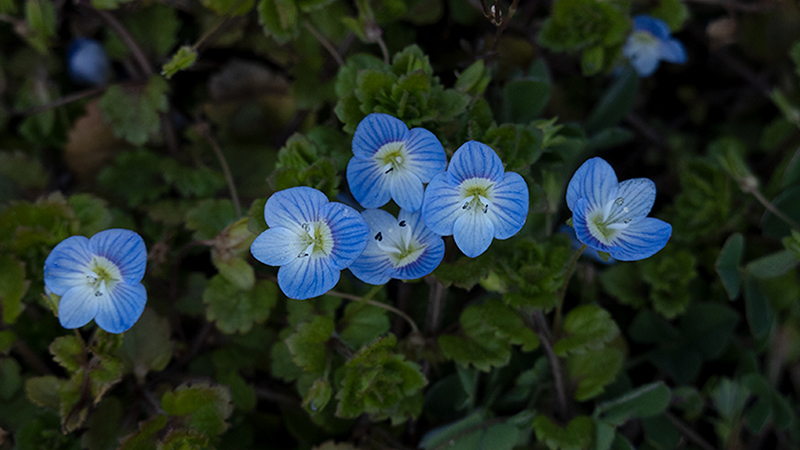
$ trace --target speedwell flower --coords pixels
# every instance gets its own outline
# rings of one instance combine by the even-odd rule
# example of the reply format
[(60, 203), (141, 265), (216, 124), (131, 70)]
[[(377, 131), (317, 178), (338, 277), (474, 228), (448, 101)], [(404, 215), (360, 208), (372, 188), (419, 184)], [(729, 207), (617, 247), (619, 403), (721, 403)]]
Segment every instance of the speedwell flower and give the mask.
[(678, 40), (672, 37), (668, 26), (664, 21), (647, 15), (637, 15), (633, 20), (633, 30), (622, 49), (624, 56), (629, 59), (636, 72), (642, 77), (650, 76), (657, 68), (661, 60), (673, 63), (684, 64), (687, 59), (685, 48)]
[(132, 231), (123, 229), (112, 229), (98, 232), (90, 239), (83, 236), (73, 236), (59, 243), (46, 258), (44, 268), (44, 280), (47, 289), (61, 297), (58, 309), (59, 320), (62, 326), (69, 329), (81, 327), (94, 319), (99, 327), (110, 333), (121, 333), (131, 328), (143, 312), (147, 298), (145, 287), (141, 283), (146, 267), (147, 254), (145, 244), (141, 236)]
[(656, 192), (655, 184), (652, 180), (645, 178), (632, 179), (619, 183), (612, 167), (603, 158), (595, 157), (585, 162), (575, 173), (569, 183), (566, 198), (569, 209), (573, 212), (573, 224), (578, 239), (589, 247), (609, 254), (617, 260), (630, 261), (648, 258), (663, 248), (671, 236), (672, 229), (671, 225), (658, 219), (647, 217), (654, 203)]
[(365, 208), (377, 208), (387, 204), (391, 197), (402, 209), (414, 212), (420, 209), (423, 199), (423, 183), (428, 183), (434, 175), (444, 171), (447, 165), (446, 156), (443, 147), (434, 134), (423, 128), (408, 129), (402, 121), (388, 114), (373, 113), (365, 117), (358, 125), (352, 143), (353, 157), (348, 164), (346, 172), (347, 180), (354, 198)]
[(251, 246), (251, 252), (256, 259), (267, 265), (281, 266), (278, 272), (278, 284), (285, 295), (291, 298), (302, 300), (322, 295), (334, 287), (340, 278), (340, 271), (350, 266), (363, 251), (367, 243), (369, 228), (359, 213), (346, 205), (329, 201), (323, 193), (310, 187), (295, 187), (274, 193), (266, 202), (264, 216), (269, 228), (258, 236)]
[(370, 228), (369, 241), (364, 251), (350, 267), (351, 273), (364, 282), (377, 285), (386, 283), (392, 278), (407, 280), (420, 278), (432, 272), (442, 260), (444, 255), (444, 242), (441, 236), (430, 230), (423, 221), (420, 212), (410, 212), (401, 210), (397, 219), (388, 212), (377, 209), (367, 209), (361, 213)]
[(442, 235), (453, 235), (457, 245), (466, 256), (475, 257), (483, 253), (489, 246), (494, 238), (507, 239), (520, 231), (527, 217), (529, 196), (527, 184), (518, 173), (506, 172), (498, 155), (487, 145), (474, 141), (469, 141), (461, 146), (455, 153), (446, 172), (440, 173), (433, 178), (427, 188), (422, 209), (423, 218), (430, 229)]

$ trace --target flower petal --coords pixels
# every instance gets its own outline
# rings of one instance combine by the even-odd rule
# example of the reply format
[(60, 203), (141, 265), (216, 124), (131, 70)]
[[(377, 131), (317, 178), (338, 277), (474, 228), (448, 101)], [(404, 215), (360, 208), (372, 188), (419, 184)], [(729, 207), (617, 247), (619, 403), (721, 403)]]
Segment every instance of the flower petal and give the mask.
[(649, 213), (655, 201), (656, 191), (655, 183), (651, 180), (646, 178), (638, 178), (624, 181), (620, 183), (616, 198), (619, 203), (614, 203), (609, 213), (607, 221), (619, 223), (626, 219), (630, 219), (630, 222), (634, 222), (646, 217)]
[(648, 258), (663, 249), (671, 236), (672, 230), (671, 225), (661, 220), (649, 217), (632, 224), (621, 232), (618, 238), (620, 245), (620, 249), (609, 252), (614, 259), (625, 261), (633, 261)]
[(143, 313), (147, 299), (147, 293), (145, 287), (140, 283), (131, 284), (123, 283), (118, 283), (105, 296), (97, 297), (98, 301), (98, 305), (97, 314), (95, 320), (98, 326), (109, 333), (121, 333), (126, 331), (132, 327)]
[(411, 211), (416, 211), (420, 209), (422, 205), (424, 191), (422, 182), (419, 177), (409, 170), (399, 170), (389, 174), (390, 180), (389, 186), (392, 196), (397, 205), (404, 209)]
[(135, 232), (125, 229), (109, 229), (97, 233), (90, 240), (90, 247), (94, 254), (105, 257), (117, 266), (124, 281), (132, 284), (140, 282), (145, 274), (147, 259), (147, 252), (145, 244), (141, 236)]
[(425, 190), (422, 209), (422, 217), (428, 227), (437, 234), (444, 235), (452, 235), (455, 221), (463, 212), (460, 206), (461, 197), (458, 189), (449, 183), (449, 174), (445, 172), (435, 176)]
[(384, 284), (390, 280), (395, 273), (395, 270), (388, 255), (376, 245), (370, 241), (365, 250), (353, 264), (348, 267), (351, 272), (360, 280), (366, 283), (376, 285)]
[(47, 287), (56, 295), (65, 295), (67, 291), (77, 286), (86, 285), (86, 269), (93, 256), (89, 244), (89, 239), (83, 236), (73, 236), (62, 241), (54, 248), (45, 260), (44, 269), (44, 280)]
[(261, 263), (273, 266), (280, 266), (288, 263), (306, 249), (297, 233), (285, 227), (274, 227), (266, 230), (259, 235), (253, 242), (251, 246), (251, 253)]
[[(573, 217), (573, 226), (575, 230), (575, 234), (579, 241), (593, 249), (609, 253), (616, 251), (621, 250), (621, 247), (607, 245), (602, 242), (591, 233), (587, 219), (590, 213), (597, 211), (590, 206), (589, 201), (585, 198), (581, 198), (574, 204)], [(619, 242), (617, 239), (615, 242)]]
[(331, 202), (322, 207), (321, 214), (330, 229), (334, 243), (329, 256), (329, 263), (333, 269), (340, 270), (345, 268), (352, 264), (365, 248), (369, 234), (369, 227), (361, 214), (349, 207), (340, 203)]
[(78, 328), (87, 324), (96, 316), (98, 308), (98, 302), (92, 287), (86, 284), (75, 286), (65, 292), (61, 298), (59, 304), (58, 315), (59, 321), (64, 328), (71, 329)]
[(656, 41), (652, 43), (647, 43), (637, 39), (631, 34), (622, 49), (623, 55), (629, 59), (632, 66), (640, 77), (647, 77), (653, 74), (658, 67), (661, 56), (661, 46), (660, 42)]
[(495, 239), (507, 239), (520, 231), (526, 220), (529, 206), (529, 194), (527, 184), (519, 174), (512, 172), (508, 172), (504, 174), (503, 180), (494, 186), (492, 204), (487, 215), (492, 222), (494, 227)]
[(370, 241), (375, 239), (375, 235), (379, 232), (383, 234), (392, 229), (398, 227), (399, 222), (391, 213), (378, 209), (365, 209), (361, 214), (369, 228), (369, 234), (368, 238)]
[(686, 63), (687, 59), (686, 51), (681, 42), (675, 38), (660, 42), (659, 48), (660, 54), (660, 59), (668, 62), (680, 64)]
[(601, 207), (608, 201), (616, 195), (618, 187), (618, 181), (615, 173), (613, 169), (606, 161), (599, 157), (595, 157), (588, 160), (581, 165), (575, 173), (569, 183), (567, 190), (566, 198), (568, 206), (571, 211), (575, 212), (575, 204), (581, 198), (586, 198), (589, 204), (592, 209)]
[(460, 147), (456, 151), (451, 159), (449, 167), (447, 171), (451, 177), (450, 179), (451, 183), (458, 184), (468, 179), (477, 177), (482, 178), (486, 178), (496, 182), (502, 180), (504, 169), (501, 159), (491, 147), (476, 141), (470, 141), (465, 143)]
[(266, 201), (264, 216), (268, 227), (285, 227), (291, 230), (300, 230), (303, 223), (313, 222), (319, 219), (319, 212), (321, 207), (329, 202), (328, 198), (319, 190), (303, 186), (286, 189), (275, 193)]
[(424, 251), (419, 256), (416, 261), (399, 268), (393, 277), (398, 279), (405, 280), (421, 278), (431, 273), (441, 262), (443, 258), (445, 250), (444, 241), (441, 236), (436, 235), (429, 231), (426, 235), (427, 239), (419, 241), (427, 246)]
[(494, 238), (495, 230), (491, 220), (484, 214), (480, 212), (469, 212), (456, 219), (453, 230), (454, 239), (459, 248), (466, 256), (474, 258), (486, 251)]
[(365, 208), (377, 208), (386, 204), (391, 199), (391, 193), (389, 187), (389, 180), (381, 167), (379, 167), (376, 161), (372, 159), (361, 159), (353, 156), (348, 164), (346, 171), (346, 176), (350, 190), (354, 198)]
[(406, 125), (400, 120), (388, 114), (377, 113), (373, 113), (366, 116), (358, 125), (355, 132), (352, 144), (353, 153), (356, 158), (365, 159), (369, 158), (373, 155), (384, 145), (391, 142), (404, 141), (408, 139), (409, 131)]
[(668, 25), (663, 20), (647, 15), (638, 15), (633, 18), (633, 27), (634, 31), (647, 31), (660, 40), (665, 40), (669, 38), (670, 32)]
[(303, 300), (325, 294), (335, 286), (340, 276), (340, 270), (332, 268), (328, 258), (310, 256), (312, 257), (297, 258), (280, 268), (278, 272), (278, 284), (284, 294), (288, 297), (299, 300)]
[(447, 159), (443, 146), (433, 133), (423, 128), (415, 128), (410, 130), (409, 140), (406, 143), (405, 148), (409, 155), (408, 168), (424, 183), (430, 182), (431, 178), (437, 174), (446, 170), (447, 166)]

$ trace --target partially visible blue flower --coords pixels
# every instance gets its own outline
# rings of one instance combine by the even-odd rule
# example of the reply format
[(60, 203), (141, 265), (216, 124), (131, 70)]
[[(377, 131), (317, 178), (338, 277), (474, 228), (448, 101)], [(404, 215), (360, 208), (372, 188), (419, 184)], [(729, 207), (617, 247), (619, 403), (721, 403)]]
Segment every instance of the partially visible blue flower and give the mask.
[(366, 283), (378, 285), (386, 283), (392, 278), (405, 280), (420, 278), (432, 272), (443, 259), (445, 247), (442, 237), (429, 229), (424, 223), (420, 212), (410, 212), (401, 210), (397, 219), (386, 211), (375, 209), (367, 209), (361, 213), (370, 228), (369, 241), (364, 251), (350, 267), (351, 272), (358, 278)]
[(646, 217), (652, 208), (657, 190), (653, 181), (646, 178), (632, 179), (619, 183), (613, 169), (603, 158), (595, 157), (585, 162), (574, 174), (568, 186), (566, 199), (569, 208), (573, 213), (573, 224), (578, 239), (590, 248), (609, 253), (613, 258), (623, 261), (632, 261), (648, 258), (663, 248), (671, 236), (672, 229), (671, 225), (658, 219)]
[(623, 55), (629, 59), (636, 72), (642, 77), (650, 76), (657, 68), (661, 60), (673, 63), (682, 64), (687, 61), (687, 55), (684, 46), (676, 39), (672, 37), (668, 26), (664, 21), (647, 15), (637, 15), (633, 20), (633, 29), (622, 49)]
[(489, 246), (494, 238), (507, 239), (520, 231), (527, 217), (529, 196), (527, 184), (518, 173), (506, 172), (498, 155), (487, 145), (474, 141), (469, 141), (461, 146), (455, 153), (446, 172), (440, 173), (433, 178), (427, 188), (422, 209), (422, 214), (425, 222), (431, 230), (442, 235), (453, 235), (457, 245), (466, 256), (475, 257), (483, 253)]
[(77, 38), (70, 43), (67, 52), (68, 72), (71, 79), (75, 84), (92, 86), (95, 85), (103, 85), (107, 83), (111, 72), (111, 68), (108, 56), (100, 43), (92, 39), (84, 38)]
[(99, 327), (110, 333), (121, 333), (131, 328), (143, 312), (147, 298), (145, 287), (141, 283), (146, 267), (147, 253), (145, 244), (141, 236), (132, 231), (123, 229), (110, 229), (95, 234), (91, 239), (81, 236), (73, 236), (59, 243), (46, 258), (44, 266), (44, 279), (46, 287), (54, 294), (61, 296), (58, 311), (59, 320), (62, 326), (69, 329), (81, 327), (94, 319)]
[(322, 192), (309, 187), (295, 187), (274, 193), (266, 202), (264, 216), (269, 229), (260, 234), (251, 245), (251, 252), (256, 259), (265, 264), (280, 267), (278, 274), (278, 284), (285, 295), (291, 298), (302, 300), (322, 295), (337, 285), (341, 270), (350, 266), (363, 251), (367, 243), (369, 228), (360, 214), (352, 208), (340, 203), (330, 202)]
[(388, 114), (373, 113), (365, 117), (358, 125), (352, 143), (353, 157), (348, 164), (346, 172), (347, 181), (354, 197), (364, 208), (379, 208), (393, 199), (401, 208), (412, 212), (420, 209), (423, 199), (423, 183), (428, 183), (434, 175), (444, 171), (447, 165), (446, 155), (442, 146), (434, 134), (423, 128), (408, 129), (402, 121)]

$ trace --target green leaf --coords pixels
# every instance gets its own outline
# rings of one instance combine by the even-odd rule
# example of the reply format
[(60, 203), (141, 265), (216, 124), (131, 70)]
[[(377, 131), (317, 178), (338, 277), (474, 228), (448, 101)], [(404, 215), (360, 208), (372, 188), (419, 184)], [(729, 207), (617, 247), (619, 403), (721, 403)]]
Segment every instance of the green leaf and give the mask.
[(604, 64), (605, 51), (603, 46), (598, 45), (585, 49), (582, 54), (581, 61), (581, 70), (584, 76), (592, 76), (602, 71)]
[(174, 391), (165, 393), (161, 400), (161, 405), (165, 412), (173, 416), (179, 416), (183, 418), (186, 424), (209, 437), (217, 436), (226, 430), (230, 425), (224, 421), (233, 413), (230, 390), (224, 386), (212, 386), (208, 384), (200, 383), (192, 385), (185, 384), (180, 386)]
[(8, 353), (16, 342), (17, 340), (17, 334), (10, 330), (2, 330), (0, 333), (0, 354), (8, 354)]
[(32, 189), (41, 190), (45, 189), (48, 181), (48, 174), (40, 161), (32, 157), (26, 153), (18, 150), (13, 152), (7, 151), (0, 152), (0, 175), (12, 181), (16, 184), (25, 189)]
[(682, 438), (682, 435), (672, 422), (664, 415), (656, 416), (642, 419), (642, 425), (644, 426), (646, 442), (650, 444), (657, 450), (669, 450), (676, 449)]
[(655, 382), (630, 391), (614, 399), (606, 401), (596, 406), (594, 414), (605, 422), (615, 425), (621, 425), (631, 419), (650, 417), (662, 413), (670, 405), (671, 391), (663, 382)]
[(48, 376), (28, 378), (25, 383), (25, 389), (27, 398), (36, 405), (48, 408), (57, 411), (61, 402), (59, 394), (63, 381), (54, 376), (48, 374)]
[(744, 280), (745, 288), (745, 304), (748, 323), (753, 336), (759, 339), (766, 337), (772, 328), (775, 317), (771, 307), (757, 279), (749, 276)]
[(234, 371), (218, 376), (219, 383), (226, 385), (230, 388), (233, 405), (239, 410), (243, 412), (250, 412), (255, 409), (257, 401), (256, 395), (254, 387), (246, 382), (246, 380), (237, 372)]
[(483, 59), (479, 59), (473, 63), (459, 75), (454, 86), (457, 91), (476, 96), (481, 95), (485, 90), (491, 80), (491, 75), (485, 64)]
[(327, 355), (326, 344), (330, 339), (335, 327), (334, 320), (330, 317), (319, 315), (314, 315), (309, 322), (305, 322), (298, 325), (296, 332), (285, 339), (285, 342), (295, 364), (302, 368), (309, 373), (322, 373), (325, 369), (327, 362)]
[(507, 82), (503, 89), (503, 99), (504, 115), (509, 122), (518, 123), (527, 123), (537, 118), (549, 101), (551, 89), (550, 80), (526, 79)]
[(692, 304), (680, 321), (681, 334), (690, 348), (701, 352), (705, 358), (710, 359), (717, 358), (727, 345), (738, 323), (739, 317), (737, 313), (729, 307), (723, 304), (708, 302)]
[(357, 302), (351, 302), (345, 308), (343, 316), (338, 325), (340, 338), (353, 348), (359, 348), (363, 345), (373, 342), (390, 329), (390, 322), (386, 310), (365, 303)]
[(563, 357), (570, 353), (582, 353), (589, 349), (594, 349), (602, 347), (619, 335), (619, 329), (609, 313), (604, 309), (596, 305), (582, 305), (570, 311), (564, 319), (563, 329), (566, 336), (558, 341), (553, 348), (556, 354)]
[(217, 236), (220, 232), (237, 219), (234, 205), (230, 200), (224, 199), (208, 199), (199, 202), (196, 206), (188, 211), (186, 215), (186, 228), (195, 231), (194, 238), (198, 240), (210, 240)]
[[(800, 203), (795, 200), (800, 197), (800, 185), (796, 185), (789, 187), (772, 200), (772, 205), (796, 223), (800, 221)], [(791, 228), (785, 221), (769, 211), (767, 211), (763, 217), (761, 225), (765, 236), (780, 239), (791, 234)]]
[(283, 44), (295, 38), (299, 33), (300, 28), (299, 26), (300, 20), (298, 7), (295, 0), (259, 0), (257, 11), (259, 18), (259, 22), (263, 27), (265, 35), (271, 36), (279, 43)]
[[(154, 2), (145, 7), (132, 9), (121, 17), (123, 24), (134, 39), (146, 53), (156, 56), (160, 59), (168, 55), (177, 41), (178, 33), (182, 23), (178, 16), (177, 9), (171, 6)], [(128, 56), (130, 50), (115, 33), (111, 33), (105, 47), (112, 59), (122, 59)]]
[(302, 406), (311, 413), (318, 412), (325, 408), (332, 396), (332, 389), (329, 380), (325, 377), (321, 377), (316, 379), (303, 400)]
[(604, 392), (604, 388), (615, 380), (624, 362), (624, 353), (616, 348), (604, 347), (599, 349), (591, 349), (583, 353), (570, 355), (566, 365), (569, 378), (578, 383), (574, 395), (576, 400), (583, 401), (593, 398)]
[(69, 335), (56, 338), (49, 347), (49, 351), (53, 355), (53, 359), (59, 364), (70, 372), (75, 372), (84, 365), (87, 355), (85, 354), (86, 350), (84, 340), (77, 335)]
[(793, 230), (791, 236), (785, 237), (782, 241), (783, 245), (794, 255), (794, 257), (800, 260), (800, 232)]
[(536, 435), (537, 440), (544, 442), (550, 450), (589, 450), (593, 441), (593, 437), (595, 433), (594, 427), (594, 423), (590, 417), (586, 416), (578, 416), (574, 418), (564, 427), (559, 426), (543, 414), (539, 414), (534, 418), (532, 426)]
[(722, 378), (716, 387), (711, 391), (710, 396), (718, 413), (723, 418), (729, 421), (733, 421), (740, 416), (750, 395), (749, 390), (740, 384), (727, 378)]
[(782, 275), (795, 268), (800, 262), (789, 250), (784, 250), (755, 260), (748, 263), (745, 269), (748, 274), (756, 278), (763, 279), (775, 278)]
[(151, 308), (146, 308), (142, 315), (133, 327), (125, 333), (125, 337), (122, 344), (120, 353), (127, 370), (133, 372), (139, 383), (144, 383), (147, 373), (151, 371), (160, 371), (164, 369), (172, 358), (175, 343), (170, 340), (171, 331), (168, 320), (159, 316)]
[(469, 290), (480, 282), (488, 273), (488, 268), (486, 264), (486, 258), (472, 258), (462, 257), (453, 264), (442, 263), (434, 270), (433, 274), (436, 279), (446, 287), (453, 286)]
[(108, 88), (100, 99), (98, 105), (103, 114), (104, 120), (112, 125), (116, 137), (124, 139), (136, 146), (144, 145), (148, 140), (160, 130), (160, 118), (159, 114), (168, 111), (168, 104), (166, 94), (169, 89), (167, 82), (161, 76), (152, 76), (143, 90), (126, 89), (119, 85), (113, 85)]
[(142, 204), (152, 203), (168, 191), (169, 187), (164, 182), (160, 168), (162, 160), (158, 155), (147, 150), (143, 150), (127, 151), (120, 154), (116, 158), (113, 165), (102, 170), (98, 176), (98, 181), (102, 188), (114, 197), (119, 197), (130, 207), (135, 207)]
[[(161, 75), (170, 80), (177, 72), (187, 69), (194, 65), (198, 55), (195, 49), (190, 46), (182, 46), (173, 56), (171, 60), (165, 64), (162, 69)], [(254, 0), (250, 0), (250, 7), (252, 7)]]
[(218, 258), (212, 258), (212, 261), (222, 276), (239, 289), (243, 291), (248, 291), (252, 289), (256, 282), (254, 269), (248, 262), (241, 258), (232, 258), (225, 260)]
[(235, 16), (247, 14), (255, 5), (255, 0), (202, 0), (202, 4), (215, 12), (219, 15), (224, 15)]
[(251, 329), (254, 324), (263, 323), (269, 316), (277, 301), (278, 291), (275, 283), (265, 280), (258, 281), (251, 290), (241, 290), (221, 275), (216, 275), (209, 282), (203, 294), (203, 302), (207, 305), (206, 314), (207, 320), (215, 322), (216, 327), (225, 333), (232, 334), (237, 332), (245, 333)]
[(50, 40), (56, 33), (56, 14), (54, 6), (51, 1), (43, 0), (26, 0), (25, 7), (25, 18), (31, 34), (25, 36), (30, 44), (39, 52), (45, 54), (47, 53)]
[(18, 362), (12, 358), (2, 358), (0, 361), (0, 399), (9, 400), (15, 395), (22, 385), (21, 368)]
[(168, 416), (164, 414), (160, 414), (146, 421), (139, 423), (138, 430), (120, 439), (120, 445), (118, 450), (156, 450), (156, 445), (157, 435), (167, 424), (168, 420)]
[(96, 409), (87, 421), (87, 429), (81, 436), (80, 440), (82, 448), (89, 450), (105, 450), (118, 447), (119, 432), (122, 424), (123, 414), (123, 409), (122, 402), (114, 397), (108, 397), (98, 404)]
[(492, 423), (499, 421), (489, 419), (485, 410), (479, 410), (458, 421), (432, 430), (422, 437), (418, 447), (425, 450), (434, 450), (442, 448), (449, 448), (461, 450), (511, 450), (520, 444), (521, 431), (519, 427), (510, 420), (506, 422)]
[(586, 129), (593, 132), (597, 132), (604, 128), (612, 126), (616, 124), (628, 114), (632, 108), (638, 91), (639, 79), (633, 68), (626, 68), (616, 79), (604, 94), (596, 106), (587, 120), (586, 125)]
[(92, 6), (97, 9), (104, 10), (102, 9), (109, 10), (116, 9), (120, 7), (120, 5), (130, 2), (134, 0), (91, 0)]
[(658, 6), (650, 11), (651, 15), (664, 21), (669, 27), (672, 32), (676, 32), (682, 28), (684, 23), (690, 18), (690, 13), (688, 7), (680, 0), (660, 0)]
[(715, 269), (720, 277), (727, 292), (730, 300), (734, 300), (738, 296), (741, 283), (741, 278), (740, 267), (742, 260), (744, 248), (744, 237), (739, 233), (735, 233), (727, 239), (720, 253), (715, 265)]
[(0, 311), (4, 323), (9, 324), (14, 324), (25, 307), (22, 300), (28, 290), (31, 282), (26, 279), (25, 268), (24, 264), (16, 260), (13, 256), (5, 254), (0, 254)]

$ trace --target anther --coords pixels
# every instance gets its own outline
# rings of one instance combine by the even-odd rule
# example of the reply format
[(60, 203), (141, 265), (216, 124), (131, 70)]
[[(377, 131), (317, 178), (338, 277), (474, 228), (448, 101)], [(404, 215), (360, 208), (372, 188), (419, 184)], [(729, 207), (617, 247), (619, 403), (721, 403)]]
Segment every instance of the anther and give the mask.
[(309, 256), (309, 254), (305, 252), (300, 252), (302, 253), (298, 254), (298, 258), (301, 258)]
[(378, 241), (382, 241), (382, 234), (383, 233), (379, 232), (375, 235), (375, 239)]
[(628, 218), (627, 218), (623, 220), (623, 223), (626, 224), (630, 223), (632, 219)]
[(103, 295), (101, 291), (97, 291), (93, 294), (97, 297), (99, 297)]
[(406, 225), (406, 221), (404, 220), (402, 221), (400, 221), (399, 224), (400, 227), (405, 227)]
[(310, 230), (310, 225), (308, 223), (304, 223), (300, 226), (307, 232)]
[(624, 198), (620, 197), (615, 200), (615, 204), (619, 206), (622, 206), (624, 202)]
[(391, 167), (383, 173), (387, 174), (393, 171), (393, 169), (395, 168)]
[(483, 212), (486, 213), (488, 212), (488, 208), (489, 206), (487, 203), (485, 206), (484, 204)]

